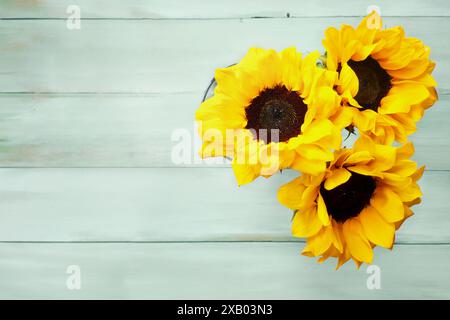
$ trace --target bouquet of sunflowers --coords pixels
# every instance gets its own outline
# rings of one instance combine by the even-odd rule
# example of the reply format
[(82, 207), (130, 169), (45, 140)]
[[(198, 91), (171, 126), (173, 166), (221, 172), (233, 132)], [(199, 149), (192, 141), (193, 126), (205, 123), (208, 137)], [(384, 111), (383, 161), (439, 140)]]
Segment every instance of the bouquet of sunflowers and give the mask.
[[(358, 267), (363, 263), (372, 263), (374, 246), (392, 249), (396, 231), (406, 219), (412, 215), (411, 207), (421, 201), (421, 191), (417, 183), (425, 170), (410, 159), (415, 149), (407, 137), (416, 130), (416, 124), (437, 99), (436, 83), (431, 74), (436, 64), (429, 59), (430, 49), (417, 39), (406, 37), (401, 27), (382, 29), (381, 24), (375, 25), (371, 21), (381, 18), (373, 11), (355, 28), (345, 24), (339, 29), (331, 27), (326, 30), (323, 42), (325, 53), (313, 52), (304, 56), (292, 47), (279, 52), (252, 47), (240, 62), (229, 67), (216, 70), (214, 95), (202, 103), (196, 113), (202, 143), (201, 157), (221, 156), (232, 159), (232, 167), (239, 185), (250, 183), (259, 176), (269, 177), (287, 168), (299, 171), (299, 176), (279, 189), (278, 201), (295, 212), (292, 221), (292, 235), (307, 239), (303, 254), (310, 257), (319, 257), (319, 263), (331, 257), (338, 258), (337, 268), (352, 258)], [(345, 132), (358, 135), (351, 147), (343, 147)]]

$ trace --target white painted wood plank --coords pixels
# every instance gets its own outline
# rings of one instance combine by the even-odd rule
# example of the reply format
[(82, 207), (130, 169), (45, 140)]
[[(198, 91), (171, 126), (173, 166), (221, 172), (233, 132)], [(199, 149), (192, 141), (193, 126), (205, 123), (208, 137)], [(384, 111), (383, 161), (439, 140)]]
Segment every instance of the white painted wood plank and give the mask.
[(373, 5), (379, 6), (383, 15), (400, 16), (450, 16), (450, 6), (448, 1), (442, 0), (425, 1), (421, 0), (400, 0), (395, 1), (381, 0), (360, 1), (354, 0), (343, 1), (339, 0), (324, 1), (314, 0), (307, 1), (287, 0), (276, 1), (270, 0), (251, 0), (247, 1), (233, 0), (222, 1), (218, 0), (207, 1), (203, 0), (185, 0), (182, 4), (176, 0), (129, 0), (125, 2), (120, 0), (42, 0), (38, 1), (30, 0), (2, 0), (0, 18), (66, 18), (66, 8), (70, 5), (79, 5), (83, 18), (149, 18), (153, 19), (164, 18), (238, 18), (261, 17), (286, 17), (289, 12), (289, 17), (342, 16), (360, 16), (365, 14), (368, 6)]
[[(144, 167), (205, 166), (196, 153), (200, 148), (197, 133), (194, 128), (194, 114), (200, 102), (201, 94), (180, 94), (128, 95), (0, 95), (0, 167)], [(426, 164), (428, 169), (437, 170), (450, 170), (449, 156), (450, 144), (450, 127), (447, 122), (450, 117), (450, 95), (443, 95), (436, 105), (428, 111), (418, 126), (418, 132), (411, 137), (416, 147), (415, 159), (422, 164)], [(190, 162), (174, 163), (171, 156), (173, 148), (181, 144), (178, 137), (171, 138), (176, 129), (187, 133), (186, 141), (191, 150)], [(218, 160), (217, 166), (230, 166), (224, 161)]]
[[(365, 265), (358, 271), (351, 262), (335, 272), (333, 261), (319, 266), (314, 260), (298, 254), (304, 244), (286, 243), (199, 243), (193, 244), (178, 243), (168, 244), (0, 244), (0, 299), (7, 299), (169, 299), (405, 299), (450, 299), (450, 278), (448, 272), (450, 265), (450, 246), (404, 245), (396, 246), (393, 251), (377, 250), (374, 262), (381, 269), (381, 290), (368, 290), (366, 284), (368, 276)], [(66, 270), (69, 265), (78, 265), (81, 269), (81, 290), (68, 290), (66, 286), (67, 277)]]
[[(0, 119), (1, 123), (0, 144), (0, 166), (83, 167), (134, 167), (175, 166), (171, 159), (172, 147), (179, 143), (178, 139), (171, 142), (172, 133), (179, 128), (188, 132), (193, 141), (197, 134), (194, 130), (194, 114), (201, 100), (201, 94), (114, 95), (0, 95)], [(192, 148), (192, 158), (194, 163), (194, 156), (200, 162), (197, 152), (199, 144)]]
[[(271, 47), (280, 49), (293, 45), (304, 51), (322, 50), (321, 40), (327, 26), (338, 26), (342, 23), (358, 24), (360, 18), (326, 18), (224, 20), (85, 20), (80, 30), (67, 30), (65, 20), (38, 20), (0, 21), (0, 92), (197, 92), (202, 92), (212, 76), (215, 68), (229, 65), (239, 60), (251, 46)], [(444, 40), (450, 37), (450, 19), (444, 17), (436, 18), (398, 17), (384, 19), (386, 26), (403, 25), (409, 36), (419, 37), (432, 48), (432, 58), (438, 62), (435, 75), (442, 93), (450, 89), (450, 43)]]
[[(293, 171), (286, 171), (267, 180), (262, 178), (247, 186), (237, 187), (231, 169), (137, 169), (0, 169), (0, 241), (244, 241), (288, 241), (293, 240), (290, 231), (291, 211), (277, 203), (276, 194), (279, 187), (297, 176)], [(397, 241), (411, 243), (433, 243), (450, 242), (450, 206), (449, 201), (450, 171), (440, 172), (426, 172), (420, 183), (424, 194), (423, 203), (415, 209), (416, 215), (407, 221), (398, 233)]]

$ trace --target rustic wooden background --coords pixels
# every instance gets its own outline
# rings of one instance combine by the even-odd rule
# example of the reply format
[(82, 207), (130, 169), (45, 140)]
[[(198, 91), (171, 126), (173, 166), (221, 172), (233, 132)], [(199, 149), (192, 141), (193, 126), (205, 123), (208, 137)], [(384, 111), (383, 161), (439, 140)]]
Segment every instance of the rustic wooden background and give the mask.
[[(450, 2), (446, 0), (357, 1), (231, 0), (224, 1), (176, 0), (1, 0), (0, 9), (0, 298), (288, 298), (450, 298), (450, 76)], [(381, 290), (367, 290), (366, 266), (357, 271), (351, 263), (334, 272), (334, 262), (321, 265), (299, 254), (304, 244), (290, 237), (290, 212), (276, 202), (276, 189), (296, 175), (289, 172), (238, 189), (229, 166), (176, 165), (171, 162), (172, 133), (175, 128), (184, 128), (193, 133), (193, 115), (215, 68), (228, 65), (240, 59), (250, 46), (281, 48), (293, 45), (304, 51), (320, 49), (324, 28), (344, 23), (357, 24), (369, 4), (380, 6), (385, 26), (404, 25), (408, 35), (422, 38), (432, 49), (432, 58), (437, 61), (435, 76), (439, 84), (440, 101), (426, 115), (413, 139), (417, 148), (416, 160), (428, 166), (421, 184), (425, 196), (415, 215), (400, 231), (394, 251), (377, 250), (374, 263), (381, 268)], [(82, 290), (67, 290), (66, 267), (79, 264), (82, 274)], [(81, 30), (68, 30), (66, 7), (74, 4), (81, 8)]]

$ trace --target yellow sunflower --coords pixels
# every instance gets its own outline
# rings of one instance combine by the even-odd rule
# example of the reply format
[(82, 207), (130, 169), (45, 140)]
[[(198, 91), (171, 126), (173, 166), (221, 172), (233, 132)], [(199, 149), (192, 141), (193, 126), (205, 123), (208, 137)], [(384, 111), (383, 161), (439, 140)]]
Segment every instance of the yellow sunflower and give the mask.
[(339, 30), (331, 27), (326, 30), (323, 44), (326, 50), (326, 67), (330, 70), (335, 70), (339, 72), (339, 80), (336, 89), (343, 98), (343, 105), (350, 107), (353, 117), (353, 126), (380, 142), (387, 144), (397, 141), (403, 143), (407, 141), (407, 136), (416, 131), (416, 123), (423, 116), (424, 110), (432, 106), (437, 99), (436, 83), (431, 74), (435, 66), (434, 62), (429, 60), (430, 48), (415, 38), (405, 37), (404, 31), (400, 26), (381, 30), (381, 19), (375, 11), (364, 19), (356, 29), (348, 25), (342, 25)]
[(230, 67), (216, 70), (215, 77), (217, 84), (213, 96), (202, 103), (196, 113), (196, 119), (199, 123), (199, 132), (203, 142), (201, 153), (202, 157), (220, 156), (232, 158), (232, 166), (239, 185), (249, 183), (259, 176), (268, 177), (280, 170), (288, 167), (312, 174), (317, 174), (325, 170), (326, 162), (333, 158), (333, 150), (339, 148), (341, 141), (340, 131), (348, 121), (348, 114), (342, 111), (339, 95), (333, 90), (338, 74), (315, 66), (320, 54), (316, 51), (304, 57), (294, 48), (289, 48), (279, 52), (252, 47), (240, 62)]
[(411, 142), (398, 147), (377, 144), (370, 138), (364, 135), (359, 138), (351, 149), (341, 149), (336, 152), (325, 173), (316, 176), (305, 174), (278, 189), (278, 198), (281, 203), (295, 211), (292, 226), (293, 236), (307, 238), (307, 243), (302, 253), (309, 257), (321, 256), (319, 263), (330, 257), (338, 258), (338, 268), (352, 257), (358, 267), (364, 262), (371, 263), (373, 258), (373, 247), (378, 246), (391, 249), (394, 242), (395, 232), (405, 220), (413, 214), (410, 207), (420, 202), (421, 191), (416, 181), (423, 175), (424, 167), (417, 169), (417, 164), (409, 159), (415, 151)]

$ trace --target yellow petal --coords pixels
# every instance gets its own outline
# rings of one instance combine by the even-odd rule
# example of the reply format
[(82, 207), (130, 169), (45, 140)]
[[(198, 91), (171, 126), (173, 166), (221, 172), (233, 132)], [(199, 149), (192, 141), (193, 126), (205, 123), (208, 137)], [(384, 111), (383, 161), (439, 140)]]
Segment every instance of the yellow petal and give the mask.
[(359, 164), (364, 165), (368, 163), (370, 161), (374, 159), (373, 155), (368, 151), (359, 151), (350, 155), (344, 162), (346, 164), (353, 164), (351, 165)]
[(354, 166), (351, 166), (347, 167), (348, 170), (362, 175), (372, 176), (376, 176), (381, 177), (382, 175), (382, 174), (377, 172), (373, 169), (369, 167), (366, 165), (358, 165)]
[(388, 57), (384, 59), (380, 60), (378, 60), (378, 62), (383, 69), (388, 70), (398, 70), (407, 66), (411, 61), (414, 57), (415, 51), (413, 48), (410, 48), (406, 47), (404, 42), (403, 42), (400, 49), (396, 52)]
[(425, 166), (423, 166), (419, 168), (411, 177), (413, 180), (414, 181), (418, 181), (422, 176), (425, 170)]
[(384, 185), (385, 184), (386, 184), (390, 186), (395, 187), (395, 190), (403, 188), (406, 186), (410, 185), (413, 181), (411, 177), (407, 177), (396, 175), (398, 174), (392, 174), (384, 171), (382, 179)]
[(340, 86), (342, 86), (342, 92), (348, 90), (349, 90), (352, 96), (355, 97), (359, 89), (359, 81), (357, 76), (353, 70), (349, 67), (347, 63), (345, 63), (342, 67), (339, 78), (340, 82)]
[(414, 147), (412, 142), (408, 142), (397, 148), (397, 158), (398, 160), (407, 159), (411, 157), (414, 153)]
[(307, 242), (307, 246), (305, 248), (302, 253), (309, 256), (317, 256), (321, 255), (327, 251), (331, 247), (332, 243), (332, 234), (331, 227), (327, 227), (321, 229), (317, 234), (313, 236), (308, 238)]
[(388, 116), (396, 122), (396, 128), (402, 128), (406, 133), (406, 135), (410, 135), (416, 131), (416, 121), (411, 117), (409, 113), (394, 113), (396, 114), (391, 114)]
[(332, 241), (334, 246), (339, 253), (343, 253), (344, 248), (343, 245), (343, 239), (341, 238), (341, 234), (340, 230), (341, 226), (336, 221), (332, 220), (332, 224), (331, 228), (332, 232)]
[(384, 220), (372, 206), (369, 206), (362, 210), (359, 216), (362, 226), (367, 237), (371, 242), (377, 245), (381, 246), (385, 248), (391, 248), (393, 244), (394, 238), (395, 229), (394, 225)]
[(414, 215), (413, 211), (407, 206), (405, 204), (404, 208), (405, 212), (405, 218), (402, 220), (395, 223), (395, 227), (397, 231), (407, 219), (413, 215)]
[(376, 111), (370, 110), (365, 110), (363, 111), (355, 112), (354, 114), (353, 121), (355, 125), (359, 130), (364, 131), (368, 131), (372, 130), (375, 126), (377, 115)]
[(322, 228), (322, 224), (318, 217), (317, 212), (317, 208), (314, 206), (307, 210), (297, 211), (295, 214), (292, 225), (292, 234), (297, 237), (309, 237), (315, 235)]
[(352, 60), (359, 61), (365, 60), (371, 53), (375, 48), (376, 48), (377, 44), (373, 44), (369, 45), (360, 47), (356, 53), (352, 56)]
[(411, 176), (412, 174), (416, 172), (417, 167), (417, 163), (411, 160), (399, 160), (401, 161), (397, 161), (395, 165), (389, 170), (389, 172), (400, 176), (407, 177)]
[(311, 160), (299, 156), (291, 163), (291, 168), (299, 171), (303, 173), (306, 173), (314, 175), (320, 174), (326, 170), (326, 162), (323, 161)]
[(346, 63), (354, 54), (357, 50), (357, 49), (360, 45), (360, 43), (357, 38), (357, 34), (355, 29), (352, 26), (344, 24), (341, 27), (340, 33), (341, 47), (340, 52), (341, 50), (341, 61), (342, 63)]
[(304, 144), (306, 145), (301, 145), (297, 150), (298, 153), (305, 158), (312, 160), (329, 161), (333, 160), (333, 153), (329, 150), (322, 148), (318, 145), (312, 144)]
[(301, 202), (302, 208), (308, 208), (315, 203), (319, 193), (319, 186), (317, 185), (311, 185), (307, 186), (302, 195), (302, 204)]
[(398, 188), (396, 191), (400, 199), (404, 202), (410, 202), (422, 196), (422, 193), (420, 188), (415, 182), (408, 185), (410, 186), (405, 186), (401, 188)]
[(374, 152), (375, 160), (370, 163), (370, 165), (374, 170), (381, 171), (385, 171), (391, 169), (394, 165), (396, 161), (396, 149), (392, 146), (376, 144), (375, 147)]
[(411, 106), (422, 102), (429, 96), (429, 92), (425, 86), (419, 85), (405, 84), (393, 86), (388, 95), (382, 99), (380, 108), (378, 110), (379, 113), (384, 114), (389, 114), (402, 113), (409, 112)]
[(353, 116), (353, 112), (352, 107), (340, 107), (334, 115), (330, 118), (337, 128), (342, 129), (348, 126), (352, 123)]
[(333, 189), (346, 182), (350, 179), (351, 175), (349, 171), (344, 168), (341, 168), (333, 170), (325, 182), (324, 186), (326, 190), (330, 190)]
[(386, 186), (381, 186), (376, 189), (370, 201), (370, 203), (379, 213), (386, 221), (392, 223), (400, 220), (404, 218), (404, 213), (403, 204), (400, 198), (396, 193)]
[(216, 86), (215, 94), (220, 94), (227, 95), (231, 97), (240, 105), (245, 105), (248, 99), (247, 92), (240, 86), (240, 82), (236, 80), (237, 76), (235, 69), (236, 68), (231, 67), (216, 69), (215, 75), (215, 79), (217, 83), (217, 88)]
[(338, 47), (339, 43), (339, 32), (336, 28), (332, 27), (330, 27), (325, 30), (325, 39), (323, 40), (323, 44), (326, 49), (327, 53), (327, 68), (329, 68), (329, 70), (336, 70), (337, 68), (337, 64), (340, 59), (340, 51)]
[(424, 59), (419, 59), (415, 60), (412, 60), (406, 67), (396, 70), (387, 70), (390, 76), (395, 77), (393, 78), (407, 79), (411, 79), (419, 76), (425, 72), (427, 70), (428, 66), (428, 60)]
[(319, 192), (317, 210), (318, 212), (318, 216), (323, 225), (326, 226), (330, 225), (330, 220), (325, 203), (320, 193)]
[(291, 209), (299, 209), (301, 206), (301, 201), (303, 193), (306, 187), (300, 182), (300, 178), (296, 178), (296, 179), (280, 187), (278, 191), (277, 197), (280, 203), (287, 207)]
[(307, 144), (315, 142), (333, 133), (334, 127), (330, 120), (324, 119), (322, 120), (313, 121), (307, 128), (302, 128), (303, 133), (302, 136), (302, 143)]
[[(343, 265), (350, 259), (350, 255), (349, 253), (346, 255), (343, 254), (338, 257), (338, 262), (336, 266), (336, 270), (337, 270)], [(347, 249), (343, 252), (349, 252), (348, 248), (345, 248)]]
[(334, 166), (335, 167), (342, 167), (344, 164), (346, 159), (351, 155), (353, 151), (352, 149), (342, 148), (340, 149), (335, 151), (335, 154), (334, 161), (330, 163), (330, 167)]
[(345, 221), (343, 225), (343, 232), (345, 240), (351, 255), (358, 260), (368, 263), (371, 263), (373, 258), (373, 252), (370, 244), (367, 239), (364, 235), (362, 227), (360, 222), (356, 219), (350, 219)]
[(244, 185), (253, 181), (259, 175), (255, 174), (254, 170), (251, 165), (245, 164), (239, 164), (238, 165), (236, 161), (232, 161), (232, 168), (234, 172), (237, 182), (239, 186)]

